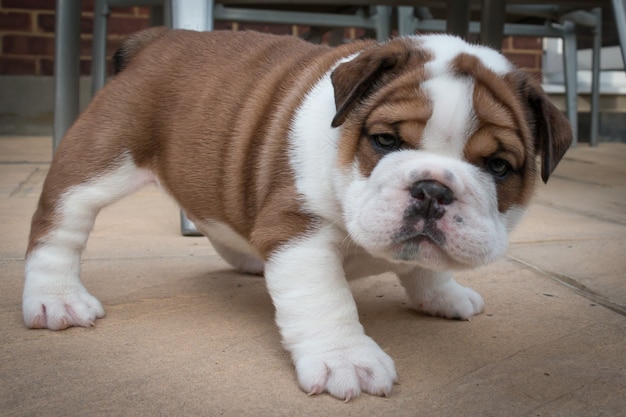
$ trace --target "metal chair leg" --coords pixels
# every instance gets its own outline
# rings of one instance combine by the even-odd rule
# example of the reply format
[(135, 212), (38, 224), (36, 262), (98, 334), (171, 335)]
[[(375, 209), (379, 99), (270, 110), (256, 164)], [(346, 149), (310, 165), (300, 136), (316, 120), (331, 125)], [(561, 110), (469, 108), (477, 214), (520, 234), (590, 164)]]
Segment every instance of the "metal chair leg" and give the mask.
[(107, 33), (108, 19), (110, 11), (106, 0), (96, 0), (94, 8), (94, 23), (92, 47), (92, 96), (103, 87), (106, 81), (106, 55)]
[(566, 113), (572, 127), (573, 139), (572, 146), (576, 146), (578, 142), (578, 120), (577, 97), (578, 92), (577, 71), (577, 41), (575, 31), (575, 24), (569, 21), (563, 22), (563, 41), (564, 45), (563, 62), (565, 77)]

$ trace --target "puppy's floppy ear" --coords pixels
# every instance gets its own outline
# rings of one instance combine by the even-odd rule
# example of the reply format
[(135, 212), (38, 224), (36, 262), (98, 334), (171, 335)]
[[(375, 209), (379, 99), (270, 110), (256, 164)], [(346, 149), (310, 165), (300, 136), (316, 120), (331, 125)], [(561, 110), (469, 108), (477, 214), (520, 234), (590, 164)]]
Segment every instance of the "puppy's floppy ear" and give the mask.
[(573, 135), (569, 121), (549, 100), (536, 80), (520, 71), (518, 75), (518, 87), (521, 94), (527, 101), (531, 128), (535, 142), (535, 147), (541, 154), (541, 178), (546, 184), (549, 177), (572, 143)]
[(396, 75), (405, 68), (409, 62), (417, 66), (419, 61), (423, 62), (425, 54), (406, 45), (400, 40), (395, 40), (382, 45), (377, 45), (363, 51), (353, 60), (341, 64), (330, 74), (335, 96), (336, 113), (330, 126), (337, 127), (344, 123), (348, 115), (354, 108), (358, 104), (374, 92), (379, 85), (383, 85), (385, 81)]

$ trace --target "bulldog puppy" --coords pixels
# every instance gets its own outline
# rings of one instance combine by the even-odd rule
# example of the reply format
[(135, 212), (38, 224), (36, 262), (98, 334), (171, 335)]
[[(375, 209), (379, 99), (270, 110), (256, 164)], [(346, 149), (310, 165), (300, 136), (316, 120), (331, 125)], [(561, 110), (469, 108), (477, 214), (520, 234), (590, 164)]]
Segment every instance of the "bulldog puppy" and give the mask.
[(542, 179), (546, 181), (571, 143), (571, 131), (565, 118), (549, 101), (535, 81), (516, 69), (499, 52), (445, 35), (411, 36), (380, 43), (359, 42), (334, 48), (310, 44), (293, 37), (244, 32), (198, 32), (157, 28), (132, 35), (117, 55), (120, 72), (98, 93), (63, 139), (55, 155), (34, 217), (26, 256), (23, 313), (27, 327), (58, 330), (73, 326), (91, 326), (105, 314), (101, 303), (87, 291), (79, 279), (81, 255), (99, 210), (148, 184), (156, 183), (174, 198), (227, 262), (242, 271), (265, 275), (284, 345), (293, 358), (300, 387), (308, 394), (328, 393), (345, 401), (362, 393), (388, 396), (397, 377), (392, 359), (363, 331), (347, 279), (392, 271), (400, 278), (414, 309), (427, 314), (466, 320), (483, 311), (482, 296), (454, 281), (451, 271), (483, 265), (505, 254), (507, 235), (520, 218), (534, 191), (539, 158)]

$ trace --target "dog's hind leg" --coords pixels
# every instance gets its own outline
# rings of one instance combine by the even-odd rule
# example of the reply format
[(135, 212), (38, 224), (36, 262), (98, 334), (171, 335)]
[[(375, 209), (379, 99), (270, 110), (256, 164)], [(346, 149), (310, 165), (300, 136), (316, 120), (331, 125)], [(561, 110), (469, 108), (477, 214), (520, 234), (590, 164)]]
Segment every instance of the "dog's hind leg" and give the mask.
[(23, 312), (25, 324), (32, 328), (46, 328), (58, 330), (73, 326), (91, 327), (96, 319), (105, 316), (101, 303), (87, 291), (80, 280), (80, 267), (81, 255), (100, 209), (139, 189), (144, 185), (155, 180), (151, 171), (137, 167), (129, 154), (124, 154), (103, 165), (94, 172), (93, 167), (83, 160), (93, 155), (77, 155), (73, 162), (67, 157), (55, 158), (45, 183), (37, 210), (33, 217), (25, 265), (25, 280), (23, 296)]

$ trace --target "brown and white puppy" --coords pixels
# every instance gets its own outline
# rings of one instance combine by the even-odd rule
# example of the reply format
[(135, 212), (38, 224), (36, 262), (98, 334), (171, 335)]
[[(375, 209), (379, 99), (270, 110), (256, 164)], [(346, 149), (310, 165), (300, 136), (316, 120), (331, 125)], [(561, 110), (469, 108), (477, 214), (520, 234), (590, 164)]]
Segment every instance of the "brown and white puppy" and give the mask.
[(438, 316), (466, 319), (483, 311), (481, 295), (456, 283), (449, 271), (490, 263), (507, 249), (507, 235), (528, 205), (536, 180), (536, 155), (541, 158), (541, 175), (545, 182), (569, 146), (572, 136), (567, 122), (533, 81), (517, 70), (498, 52), (445, 35), (404, 37), (381, 43), (359, 42), (334, 49), (284, 37), (254, 33), (172, 31), (160, 28), (132, 36), (120, 52), (122, 70), (95, 98), (62, 140), (52, 164), (32, 224), (26, 260), (23, 311), (27, 327), (61, 329), (71, 326), (90, 326), (105, 314), (100, 302), (86, 291), (79, 278), (81, 253), (100, 209), (152, 182), (166, 189), (230, 264), (244, 271), (265, 274), (283, 340), (294, 361), (300, 386), (308, 393), (326, 392), (346, 400), (364, 392), (387, 396), (397, 378), (393, 360), (364, 332), (346, 279), (392, 271), (398, 275), (415, 310)]

